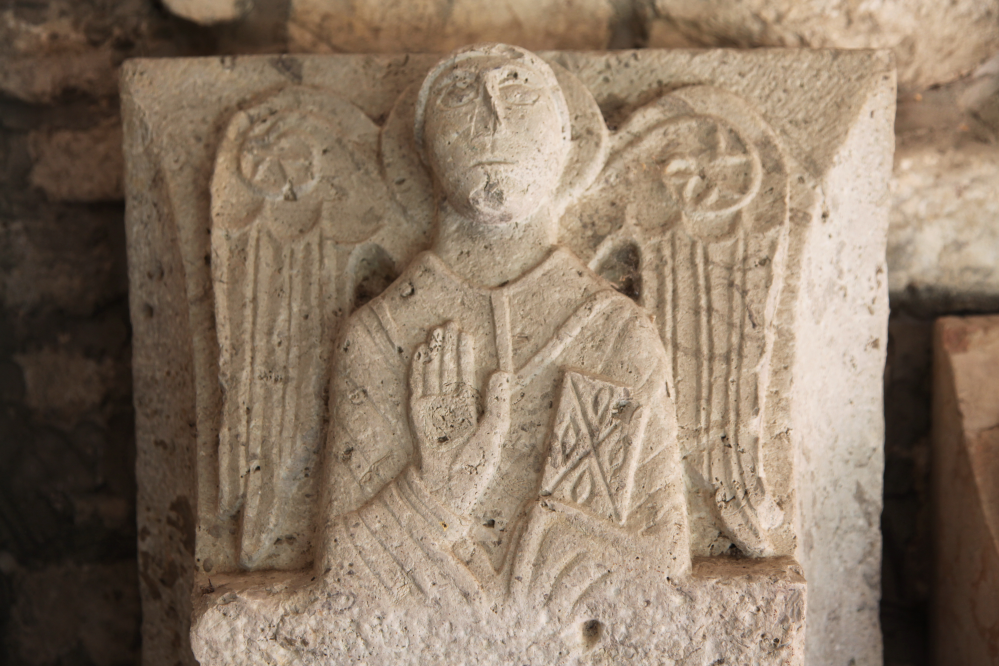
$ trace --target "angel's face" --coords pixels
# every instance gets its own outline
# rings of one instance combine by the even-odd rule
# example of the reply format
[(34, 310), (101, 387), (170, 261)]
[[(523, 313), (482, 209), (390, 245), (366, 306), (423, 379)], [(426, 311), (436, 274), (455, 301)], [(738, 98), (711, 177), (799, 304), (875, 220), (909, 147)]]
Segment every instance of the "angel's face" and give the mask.
[(527, 218), (552, 194), (558, 182), (566, 152), (561, 121), (554, 92), (541, 74), (529, 65), (510, 58), (485, 56), (460, 62), (437, 78), (427, 100), (425, 127), (427, 155), (431, 167), (451, 205), (469, 219), (488, 224), (503, 224)]

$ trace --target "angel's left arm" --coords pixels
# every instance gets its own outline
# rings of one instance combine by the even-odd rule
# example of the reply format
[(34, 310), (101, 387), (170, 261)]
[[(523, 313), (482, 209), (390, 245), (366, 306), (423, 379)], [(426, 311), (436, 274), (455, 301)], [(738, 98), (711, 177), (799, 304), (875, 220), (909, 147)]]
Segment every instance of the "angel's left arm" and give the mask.
[(626, 425), (625, 436), (630, 443), (631, 453), (623, 507), (625, 527), (633, 532), (654, 538), (683, 556), (690, 550), (685, 493), (675, 408), (672, 399), (667, 356), (660, 338), (652, 323), (644, 313), (636, 313), (625, 321), (616, 342), (614, 351), (602, 369), (602, 373), (629, 386), (634, 412)]

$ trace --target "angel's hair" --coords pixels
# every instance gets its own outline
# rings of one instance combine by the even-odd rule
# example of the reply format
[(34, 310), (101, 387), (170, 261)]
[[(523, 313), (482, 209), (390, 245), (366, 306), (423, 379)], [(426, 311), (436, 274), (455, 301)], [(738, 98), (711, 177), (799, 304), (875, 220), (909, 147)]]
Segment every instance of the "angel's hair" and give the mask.
[(542, 59), (528, 50), (519, 47), (503, 44), (479, 44), (458, 49), (441, 61), (432, 69), (423, 82), (416, 101), (415, 110), (414, 137), (417, 150), (422, 160), (427, 163), (424, 135), (425, 112), (433, 85), (439, 76), (460, 62), (481, 57), (500, 57), (520, 61), (540, 74), (546, 87), (552, 93), (562, 125), (563, 140), (567, 150), (571, 139), (571, 118), (568, 106), (560, 85), (551, 67)]

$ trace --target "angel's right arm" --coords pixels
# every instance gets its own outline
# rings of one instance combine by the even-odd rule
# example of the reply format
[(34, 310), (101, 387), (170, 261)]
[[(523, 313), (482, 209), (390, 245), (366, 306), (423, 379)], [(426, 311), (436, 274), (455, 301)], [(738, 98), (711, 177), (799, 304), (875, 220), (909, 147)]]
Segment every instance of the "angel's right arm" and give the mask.
[(330, 421), (325, 455), (324, 518), (328, 519), (359, 507), (402, 471), (411, 458), (413, 447), (408, 411), (407, 363), (385, 331), (372, 308), (363, 307), (350, 317), (344, 327), (334, 350), (330, 391)]

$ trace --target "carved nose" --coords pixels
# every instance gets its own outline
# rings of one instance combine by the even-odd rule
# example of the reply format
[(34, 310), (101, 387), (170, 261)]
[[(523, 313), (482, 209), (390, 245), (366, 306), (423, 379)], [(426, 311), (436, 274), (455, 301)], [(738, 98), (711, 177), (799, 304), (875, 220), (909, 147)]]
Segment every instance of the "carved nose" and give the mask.
[(499, 122), (490, 100), (485, 99), (477, 105), (473, 127), (473, 138), (483, 136), (489, 136), (493, 135), (498, 127)]
[(473, 124), (473, 137), (484, 135), (493, 135), (503, 122), (502, 111), (498, 105), (498, 100), (495, 94), (495, 88), (491, 76), (483, 83), (482, 93), (476, 104), (475, 117)]

